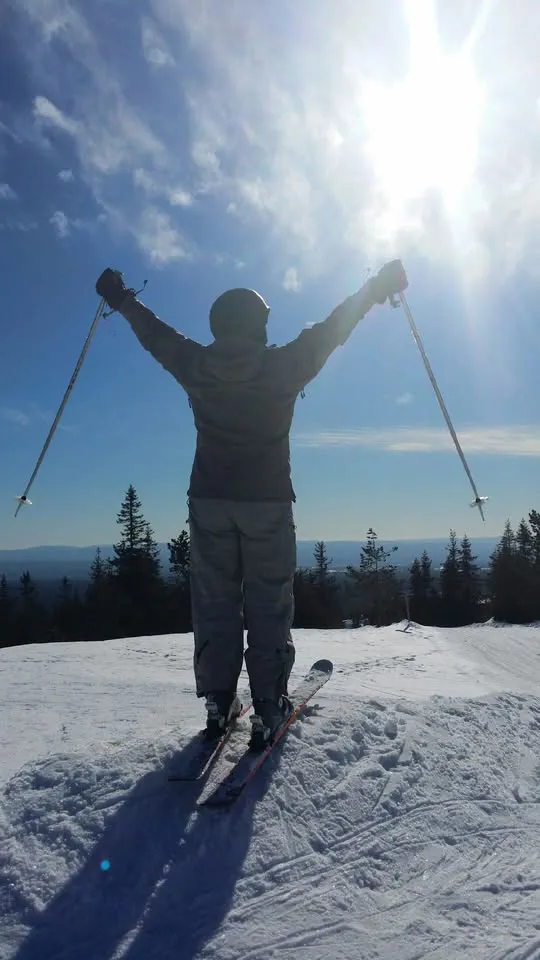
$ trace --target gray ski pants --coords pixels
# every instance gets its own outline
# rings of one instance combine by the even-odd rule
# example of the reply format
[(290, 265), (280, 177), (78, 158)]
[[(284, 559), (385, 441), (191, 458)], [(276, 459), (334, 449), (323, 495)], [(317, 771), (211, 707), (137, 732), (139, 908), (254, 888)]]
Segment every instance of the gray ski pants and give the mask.
[(199, 697), (218, 691), (235, 691), (244, 656), (244, 622), (247, 627), (247, 646), (245, 657), (253, 699), (274, 699), (287, 692), (287, 683), (294, 661), (295, 652), (290, 632), (294, 613), (293, 584), (296, 565), (296, 537), (291, 503), (273, 502), (237, 502), (222, 500), (191, 498), (189, 502), (189, 517), (191, 548), (191, 582), (192, 612), (195, 641), (194, 664), (197, 693)]

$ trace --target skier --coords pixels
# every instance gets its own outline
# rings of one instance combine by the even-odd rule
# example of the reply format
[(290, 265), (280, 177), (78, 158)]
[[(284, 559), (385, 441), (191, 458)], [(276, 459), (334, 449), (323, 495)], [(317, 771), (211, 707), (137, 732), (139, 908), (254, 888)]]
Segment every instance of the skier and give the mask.
[(281, 347), (267, 346), (268, 305), (260, 295), (251, 289), (231, 289), (220, 295), (211, 307), (209, 320), (214, 341), (206, 347), (182, 335), (162, 321), (136, 298), (135, 291), (125, 287), (121, 272), (107, 268), (95, 283), (98, 295), (126, 318), (142, 346), (179, 382), (189, 396), (198, 438), (188, 494), (191, 550), (191, 592), (195, 643), (194, 666), (197, 696), (206, 698), (206, 737), (218, 738), (241, 709), (236, 690), (244, 655), (244, 617), (247, 627), (246, 661), (253, 702), (251, 747), (259, 750), (269, 743), (292, 708), (286, 692), (295, 654), (291, 633), (294, 607), (293, 583), (296, 566), (296, 541), (292, 507), (295, 498), (290, 475), (289, 435), (297, 395), (319, 372), (338, 345), (343, 345), (357, 324), (375, 303), (382, 304), (408, 286), (402, 262), (396, 259), (388, 263), (357, 292), (335, 309), (326, 320), (303, 330), (296, 339)]

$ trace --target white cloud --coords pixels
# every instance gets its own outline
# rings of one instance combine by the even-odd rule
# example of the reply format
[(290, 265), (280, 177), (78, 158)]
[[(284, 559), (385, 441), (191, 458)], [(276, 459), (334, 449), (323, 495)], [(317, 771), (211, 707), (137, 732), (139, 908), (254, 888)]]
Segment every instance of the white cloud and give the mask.
[[(304, 282), (316, 272), (329, 272), (351, 252), (365, 263), (393, 254), (416, 253), (457, 266), (463, 279), (491, 271), (499, 278), (519, 269), (539, 269), (540, 161), (537, 148), (540, 63), (536, 48), (538, 11), (534, 2), (523, 4), (518, 18), (514, 4), (483, 5), (482, 24), (455, 13), (463, 4), (442, 4), (448, 51), (462, 45), (482, 67), (485, 109), (472, 133), (480, 135), (475, 168), (462, 204), (451, 205), (428, 179), (401, 206), (401, 222), (393, 223), (369, 140), (369, 120), (383, 121), (390, 148), (384, 155), (391, 168), (396, 191), (423, 168), (409, 161), (420, 137), (432, 148), (429, 124), (406, 125), (410, 110), (417, 122), (418, 97), (401, 102), (399, 91), (415, 50), (406, 25), (412, 8), (428, 9), (436, 4), (398, 3), (390, 40), (385, 6), (342, 0), (337, 17), (333, 6), (319, 2), (287, 32), (249, 0), (195, 3), (191, 0), (150, 0), (140, 21), (142, 51), (152, 67), (153, 98), (137, 95), (147, 78), (135, 84), (125, 49), (111, 59), (105, 35), (91, 28), (95, 5), (66, 0), (18, 0), (17, 9), (31, 21), (24, 46), (33, 74), (43, 83), (34, 105), (36, 129), (61, 132), (72, 139), (84, 180), (103, 209), (117, 208), (116, 223), (131, 232), (149, 197), (163, 198), (174, 208), (188, 206), (192, 198), (259, 226), (281, 272), (294, 262)], [(137, 168), (146, 171), (156, 188), (130, 205), (116, 176), (130, 177)], [(403, 105), (403, 110), (366, 110), (366, 81), (376, 77), (388, 90), (379, 103)], [(61, 101), (64, 63), (77, 62), (77, 78)], [(449, 83), (446, 97), (448, 129), (458, 116)], [(174, 62), (172, 54), (180, 44), (190, 55)], [(396, 121), (403, 125), (403, 136), (396, 137)]]
[(0, 183), (0, 200), (14, 200), (18, 197), (15, 192), (8, 183)]
[(29, 232), (38, 229), (38, 222), (22, 219), (16, 219), (8, 218), (0, 223), (0, 230), (6, 231)]
[(192, 247), (184, 236), (172, 224), (169, 216), (155, 207), (149, 206), (143, 212), (138, 225), (133, 231), (141, 248), (157, 266), (162, 266), (172, 261), (191, 259), (193, 252)]
[(293, 292), (299, 292), (301, 288), (301, 284), (296, 267), (290, 267), (286, 269), (282, 284), (282, 285), (285, 290)]
[(28, 426), (30, 422), (29, 416), (19, 409), (2, 406), (0, 406), (0, 418), (8, 422), (21, 426)]
[[(449, 433), (445, 428), (399, 427), (387, 427), (378, 429), (352, 430), (324, 430), (295, 434), (294, 441), (297, 445), (307, 447), (359, 447), (396, 453), (427, 453), (454, 452), (455, 448)], [(477, 454), (507, 456), (540, 457), (540, 425), (463, 428), (456, 431), (465, 454)]]
[(72, 169), (64, 169), (58, 172), (57, 177), (61, 181), (66, 183), (74, 181), (74, 175)]
[(156, 23), (148, 17), (143, 17), (141, 21), (141, 38), (144, 56), (147, 61), (155, 66), (161, 67), (174, 65), (175, 61), (170, 52), (167, 44), (157, 27)]
[(77, 123), (68, 117), (48, 99), (42, 96), (37, 96), (34, 101), (34, 113), (35, 117), (50, 124), (67, 133), (74, 135), (78, 133), (78, 127)]
[(70, 232), (71, 232), (69, 219), (63, 211), (57, 210), (51, 217), (49, 221), (54, 228), (59, 238), (64, 239), (69, 236)]
[(193, 197), (189, 192), (180, 187), (176, 187), (172, 188), (165, 183), (160, 182), (157, 178), (148, 171), (142, 168), (136, 168), (132, 174), (134, 184), (139, 187), (149, 196), (162, 196), (167, 199), (171, 206), (190, 206), (193, 202)]
[(398, 406), (403, 406), (410, 405), (413, 401), (413, 394), (409, 392), (405, 392), (398, 396), (395, 401)]
[(189, 192), (181, 188), (174, 188), (168, 194), (168, 198), (171, 205), (185, 207), (190, 206), (193, 202), (193, 198)]

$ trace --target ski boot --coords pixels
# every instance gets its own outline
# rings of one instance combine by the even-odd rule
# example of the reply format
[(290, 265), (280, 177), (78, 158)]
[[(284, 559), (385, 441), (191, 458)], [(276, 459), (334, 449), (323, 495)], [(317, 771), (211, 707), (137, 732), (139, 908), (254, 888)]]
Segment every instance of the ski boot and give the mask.
[(220, 738), (225, 732), (227, 728), (239, 715), (242, 709), (242, 705), (236, 693), (226, 692), (215, 692), (207, 695), (206, 700), (207, 720), (206, 727), (204, 731), (204, 738), (209, 741), (216, 740)]
[(253, 700), (254, 713), (250, 717), (252, 728), (251, 737), (249, 743), (249, 749), (254, 752), (260, 752), (273, 743), (276, 734), (282, 724), (293, 712), (293, 705), (288, 696), (283, 695), (276, 701), (257, 699)]

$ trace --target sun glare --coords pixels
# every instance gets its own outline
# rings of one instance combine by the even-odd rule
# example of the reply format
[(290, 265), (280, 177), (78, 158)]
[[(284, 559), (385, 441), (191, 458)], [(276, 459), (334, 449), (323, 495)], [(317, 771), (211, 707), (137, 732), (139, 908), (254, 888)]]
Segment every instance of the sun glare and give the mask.
[(410, 69), (404, 80), (391, 86), (372, 81), (363, 86), (363, 104), (368, 153), (384, 204), (384, 232), (394, 232), (406, 219), (408, 205), (427, 191), (435, 189), (439, 192), (448, 211), (455, 212), (472, 180), (477, 160), (479, 124), (483, 98), (481, 85), (476, 77), (470, 51), (467, 46), (451, 57), (442, 55), (432, 0), (407, 0), (405, 7), (410, 35)]

